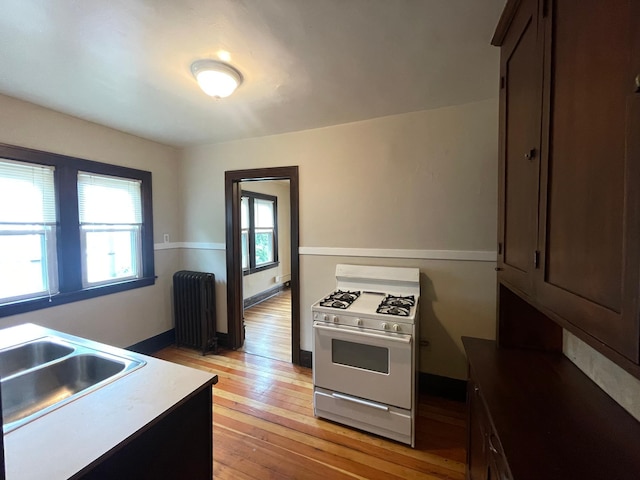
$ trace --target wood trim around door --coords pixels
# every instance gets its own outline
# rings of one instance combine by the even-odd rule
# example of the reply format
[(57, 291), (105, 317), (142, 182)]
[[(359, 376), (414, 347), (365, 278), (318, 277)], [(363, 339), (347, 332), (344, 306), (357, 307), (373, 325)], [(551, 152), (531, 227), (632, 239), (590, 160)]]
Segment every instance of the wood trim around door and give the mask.
[(244, 331), (242, 319), (243, 306), (242, 289), (240, 230), (240, 182), (266, 180), (289, 180), (290, 186), (290, 202), (291, 292), (291, 325), (292, 363), (300, 365), (300, 286), (299, 263), (299, 197), (298, 166), (293, 166), (256, 169), (225, 171), (225, 219), (226, 241), (227, 285), (227, 310), (229, 347), (235, 349), (240, 348), (244, 342)]

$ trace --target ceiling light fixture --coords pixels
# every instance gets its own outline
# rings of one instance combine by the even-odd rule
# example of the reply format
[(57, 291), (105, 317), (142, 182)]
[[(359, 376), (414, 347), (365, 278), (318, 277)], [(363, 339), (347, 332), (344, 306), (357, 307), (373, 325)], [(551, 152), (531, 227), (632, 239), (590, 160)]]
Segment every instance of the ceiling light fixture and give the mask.
[(207, 95), (219, 98), (229, 97), (242, 82), (242, 76), (238, 70), (225, 63), (209, 59), (195, 61), (191, 66), (191, 71), (198, 83), (200, 87)]

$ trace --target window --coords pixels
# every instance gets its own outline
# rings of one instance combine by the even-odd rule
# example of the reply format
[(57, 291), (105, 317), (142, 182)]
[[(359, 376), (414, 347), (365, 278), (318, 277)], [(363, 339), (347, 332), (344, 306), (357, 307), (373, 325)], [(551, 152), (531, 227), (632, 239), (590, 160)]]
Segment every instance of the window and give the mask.
[(140, 278), (140, 240), (142, 221), (142, 212), (139, 180), (130, 180), (90, 174), (86, 172), (78, 172), (78, 194), (80, 231), (82, 251), (82, 278), (84, 287), (108, 283), (117, 280)]
[(278, 265), (277, 250), (277, 197), (253, 192), (243, 191), (241, 197), (241, 234), (242, 266), (245, 274), (247, 274), (274, 267)]
[(151, 173), (133, 169), (15, 147), (0, 145), (0, 317), (16, 314), (148, 285), (155, 283), (151, 199)]
[(37, 296), (57, 294), (57, 273), (55, 248), (56, 232), (56, 214), (54, 180), (54, 168), (4, 160), (0, 158), (0, 273), (0, 301), (14, 301)]

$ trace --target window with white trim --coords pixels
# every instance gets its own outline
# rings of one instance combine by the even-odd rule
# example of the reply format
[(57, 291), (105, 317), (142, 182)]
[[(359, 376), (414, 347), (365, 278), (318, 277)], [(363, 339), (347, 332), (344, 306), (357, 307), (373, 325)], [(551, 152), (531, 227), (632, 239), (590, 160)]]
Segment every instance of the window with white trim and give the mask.
[(242, 267), (245, 274), (253, 273), (262, 270), (278, 266), (277, 247), (277, 197), (269, 195), (246, 191), (242, 191), (241, 198), (241, 233)]
[(0, 273), (0, 303), (31, 298), (58, 293), (58, 283), (56, 245), (56, 211), (53, 167), (28, 164), (4, 159), (0, 159)]
[(0, 144), (0, 317), (26, 312), (155, 284), (153, 239), (151, 172)]

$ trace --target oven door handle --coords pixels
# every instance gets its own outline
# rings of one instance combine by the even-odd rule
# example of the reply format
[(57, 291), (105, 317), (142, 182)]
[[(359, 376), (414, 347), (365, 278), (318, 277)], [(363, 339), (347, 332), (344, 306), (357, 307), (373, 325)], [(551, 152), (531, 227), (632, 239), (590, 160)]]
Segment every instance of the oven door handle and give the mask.
[(380, 335), (367, 332), (359, 331), (349, 331), (329, 326), (314, 324), (313, 326), (315, 329), (328, 331), (331, 332), (347, 332), (357, 336), (359, 336), (400, 343), (407, 344), (411, 344), (411, 335), (403, 335), (402, 337), (398, 337), (389, 335)]
[(331, 393), (332, 397), (343, 400), (358, 404), (367, 406), (381, 410), (385, 411), (389, 411), (389, 407), (376, 403), (352, 397), (337, 393)]

